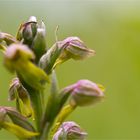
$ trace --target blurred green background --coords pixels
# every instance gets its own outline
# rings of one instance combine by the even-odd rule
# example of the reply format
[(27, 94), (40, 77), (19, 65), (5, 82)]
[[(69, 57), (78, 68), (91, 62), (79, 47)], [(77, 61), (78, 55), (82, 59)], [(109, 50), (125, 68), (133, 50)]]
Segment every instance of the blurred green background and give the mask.
[[(80, 79), (89, 79), (95, 82), (103, 84), (106, 88), (106, 98), (104, 102), (94, 107), (78, 108), (67, 120), (73, 120), (80, 124), (88, 133), (88, 140), (140, 140), (140, 2), (133, 0), (112, 1), (106, 0), (57, 0), (43, 1), (22, 0), (18, 1), (10, 0), (8, 1), (4, 0), (0, 0), (0, 30), (15, 35), (19, 24), (27, 20), (29, 16), (33, 15), (38, 17), (39, 20), (43, 20), (46, 24), (47, 32), (47, 39), (49, 48), (53, 43), (55, 26), (60, 25), (58, 36), (60, 40), (70, 36), (79, 36), (87, 45), (89, 47), (96, 50), (96, 56), (81, 62), (76, 62), (71, 60), (57, 68), (58, 79), (61, 87), (64, 87), (77, 81)], [(0, 55), (0, 105), (12, 105), (14, 104), (7, 101), (8, 93), (8, 86), (13, 75), (8, 72), (3, 66), (3, 62), (2, 55)], [(16, 137), (1, 129), (0, 134), (0, 140), (16, 140)]]

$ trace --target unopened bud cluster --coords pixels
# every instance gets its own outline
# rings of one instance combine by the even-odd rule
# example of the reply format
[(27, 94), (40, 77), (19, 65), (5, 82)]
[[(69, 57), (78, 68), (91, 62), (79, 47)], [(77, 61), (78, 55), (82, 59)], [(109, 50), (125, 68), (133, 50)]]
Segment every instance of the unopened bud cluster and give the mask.
[[(99, 102), (104, 98), (104, 90), (103, 86), (86, 79), (81, 80), (62, 89), (59, 89), (58, 83), (55, 71), (58, 65), (62, 64), (70, 59), (77, 60), (83, 60), (87, 58), (95, 55), (95, 51), (88, 48), (82, 40), (78, 37), (68, 37), (62, 40), (56, 40), (52, 46), (52, 47), (47, 48), (46, 35), (46, 29), (45, 25), (43, 21), (38, 22), (35, 16), (31, 16), (28, 21), (21, 24), (17, 32), (17, 36), (13, 36), (7, 33), (0, 32), (0, 49), (3, 54), (4, 58), (4, 65), (8, 70), (16, 75), (11, 81), (9, 89), (9, 101), (14, 101), (17, 107), (10, 107), (0, 106), (0, 129), (4, 129), (12, 133), (18, 137), (16, 138), (27, 140), (50, 140), (48, 139), (57, 140), (86, 140), (87, 134), (79, 125), (72, 121), (64, 122), (67, 117), (79, 106), (81, 107), (83, 106), (94, 105)], [(46, 88), (50, 87), (50, 92), (46, 93)], [(43, 98), (45, 94), (48, 94), (47, 99)], [(32, 122), (27, 119), (32, 118)]]

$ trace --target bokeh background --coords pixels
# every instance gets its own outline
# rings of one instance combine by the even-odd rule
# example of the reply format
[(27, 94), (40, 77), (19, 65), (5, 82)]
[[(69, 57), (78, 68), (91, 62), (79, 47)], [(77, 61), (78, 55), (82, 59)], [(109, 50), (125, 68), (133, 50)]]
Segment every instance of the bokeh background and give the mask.
[[(47, 33), (47, 43), (49, 47), (54, 43), (54, 32), (56, 25), (60, 26), (58, 34), (58, 38), (61, 40), (69, 36), (79, 36), (86, 44), (89, 47), (96, 50), (96, 56), (81, 62), (71, 60), (58, 67), (57, 71), (60, 87), (64, 87), (77, 81), (80, 79), (89, 79), (95, 82), (103, 84), (106, 88), (106, 98), (104, 102), (93, 107), (77, 108), (77, 110), (69, 116), (68, 120), (73, 120), (80, 124), (89, 134), (88, 140), (140, 140), (140, 1), (131, 0), (111, 0), (52, 0), (48, 1), (36, 0), (22, 0), (18, 1), (10, 0), (0, 0), (0, 30), (15, 35), (19, 24), (27, 20), (29, 16), (33, 15), (44, 21), (46, 23)], [(3, 66), (2, 54), (0, 54), (0, 105), (15, 105), (12, 103), (7, 101), (8, 95), (8, 87), (11, 79), (14, 75), (10, 74)], [(16, 140), (16, 137), (1, 129), (0, 134), (0, 140)]]

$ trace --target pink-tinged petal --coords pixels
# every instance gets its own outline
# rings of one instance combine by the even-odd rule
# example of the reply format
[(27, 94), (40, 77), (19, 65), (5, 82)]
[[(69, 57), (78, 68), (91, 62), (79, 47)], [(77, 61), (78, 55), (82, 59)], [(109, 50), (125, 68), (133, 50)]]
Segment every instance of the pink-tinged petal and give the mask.
[(74, 140), (85, 140), (87, 136), (87, 133), (81, 129), (79, 125), (72, 121), (68, 121), (70, 122), (64, 122), (60, 127), (53, 137), (53, 140), (61, 140), (63, 139), (72, 140), (76, 139)]

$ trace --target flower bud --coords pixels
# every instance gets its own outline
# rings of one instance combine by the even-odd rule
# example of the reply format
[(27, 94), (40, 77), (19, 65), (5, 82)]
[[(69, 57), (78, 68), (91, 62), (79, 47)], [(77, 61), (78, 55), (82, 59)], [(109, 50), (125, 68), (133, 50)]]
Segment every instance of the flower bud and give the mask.
[(9, 89), (9, 100), (13, 100), (16, 99), (16, 104), (17, 108), (21, 113), (23, 116), (29, 117), (33, 115), (33, 111), (30, 100), (29, 94), (28, 92), (23, 86), (20, 82), (18, 78), (14, 78), (12, 81), (12, 82)]
[(31, 131), (35, 131), (35, 130), (32, 125), (28, 122), (26, 117), (22, 116), (19, 112), (17, 112), (15, 108), (9, 107), (4, 107), (6, 106), (2, 107), (0, 105), (0, 124), (2, 124), (7, 121), (11, 121), (17, 125), (21, 126), (26, 129)]
[(45, 53), (46, 49), (46, 29), (45, 25), (43, 21), (40, 22), (42, 23), (38, 23), (36, 17), (32, 16), (31, 16), (27, 22), (21, 25), (18, 31), (17, 35), (17, 39), (21, 41), (22, 40), (23, 40), (23, 44), (24, 44), (28, 45), (29, 49), (30, 47), (34, 53), (36, 57), (35, 61), (37, 64), (41, 56)]
[(87, 135), (87, 133), (81, 129), (79, 125), (74, 122), (70, 121), (71, 122), (64, 122), (60, 127), (56, 133), (54, 134), (53, 139), (54, 140), (65, 140), (63, 139), (70, 140), (85, 140)]
[(36, 17), (33, 17), (33, 16), (29, 18), (28, 22), (27, 22), (23, 24), (22, 23), (18, 31), (17, 35), (17, 39), (19, 40), (23, 40), (23, 43), (29, 46), (30, 48), (32, 44), (32, 43), (37, 32), (37, 24)]
[(45, 53), (46, 49), (46, 38), (45, 40), (46, 36), (46, 29), (44, 28), (46, 28), (44, 23), (43, 20), (39, 26), (38, 24), (37, 32), (32, 45), (32, 49), (36, 56), (36, 61), (38, 62), (41, 56)]
[(81, 60), (91, 56), (95, 55), (95, 51), (90, 49), (85, 46), (84, 42), (77, 37), (69, 37), (65, 39), (64, 40), (59, 42), (59, 47), (62, 47), (63, 49), (63, 50), (57, 60), (56, 59), (55, 65), (60, 64), (58, 63), (62, 63), (67, 60), (71, 58), (75, 60)]
[(46, 71), (48, 75), (49, 74), (50, 74), (55, 67), (56, 67), (56, 65), (60, 64), (72, 58), (72, 59), (77, 60), (81, 60), (94, 55), (95, 53), (95, 51), (90, 49), (86, 47), (82, 41), (77, 37), (69, 37), (63, 40), (64, 41), (59, 41), (54, 44), (47, 52), (47, 53), (42, 56), (40, 60), (40, 67)]
[[(10, 84), (10, 88), (9, 88), (9, 98), (8, 99), (9, 101), (15, 100), (17, 95), (16, 95), (16, 92), (19, 92), (20, 90), (19, 89), (23, 90), (22, 89), (24, 90), (24, 87), (21, 84), (18, 78), (14, 78)], [(22, 87), (23, 87), (23, 88)], [(26, 90), (26, 89), (25, 90)]]
[(25, 26), (23, 30), (23, 36), (24, 40), (23, 43), (28, 44), (30, 46), (31, 46), (37, 31), (36, 23), (34, 22), (29, 22), (24, 25)]
[(78, 82), (65, 88), (64, 90), (66, 90), (66, 92), (69, 91), (71, 92), (71, 97), (70, 104), (72, 105), (85, 106), (89, 105), (93, 105), (98, 102), (102, 101), (103, 97), (104, 98), (103, 88), (103, 86), (101, 90), (100, 86), (101, 88), (101, 84), (99, 87), (96, 83), (94, 83), (88, 80), (79, 80)]
[(8, 131), (14, 134), (19, 138), (22, 139), (35, 137), (35, 136), (39, 135), (35, 130), (32, 125), (28, 122), (26, 118), (25, 118), (18, 112), (13, 108), (9, 107), (0, 107), (0, 128), (6, 129)]

